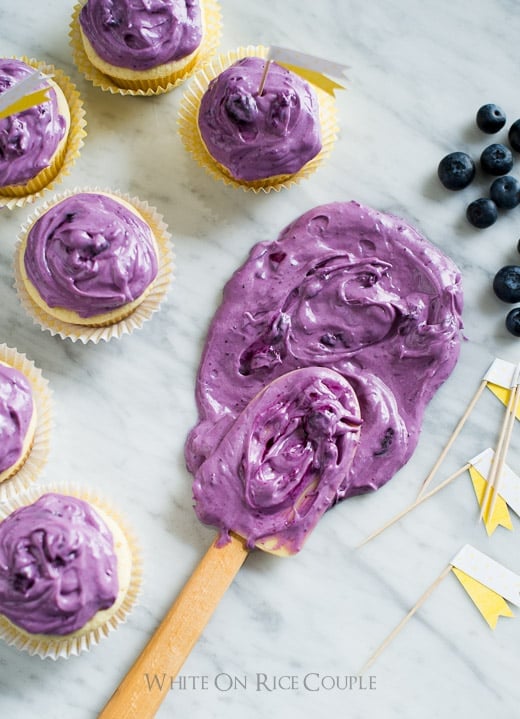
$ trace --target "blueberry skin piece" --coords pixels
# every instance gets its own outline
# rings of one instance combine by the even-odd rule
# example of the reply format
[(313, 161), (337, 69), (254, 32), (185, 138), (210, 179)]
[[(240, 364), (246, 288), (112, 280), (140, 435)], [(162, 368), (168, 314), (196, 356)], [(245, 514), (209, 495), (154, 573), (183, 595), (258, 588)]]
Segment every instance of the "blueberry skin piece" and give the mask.
[(516, 265), (508, 265), (503, 267), (497, 272), (493, 281), (493, 289), (497, 297), (501, 300), (508, 303), (520, 302), (520, 266)]
[(463, 189), (469, 185), (473, 179), (476, 171), (475, 164), (470, 156), (462, 152), (454, 152), (447, 155), (440, 161), (437, 173), (441, 182), (447, 189), (454, 190), (458, 190)]
[(505, 322), (507, 330), (516, 337), (520, 337), (520, 306), (511, 310), (506, 317), (506, 321)]
[(482, 153), (480, 159), (480, 163), (482, 168), (486, 173), (497, 176), (504, 175), (511, 171), (513, 164), (513, 157), (511, 151), (504, 145), (500, 143), (494, 143), (485, 148)]
[(520, 182), (514, 177), (508, 175), (506, 176), (501, 176), (494, 180), (490, 188), (490, 196), (493, 201), (499, 208), (506, 209), (511, 209), (517, 206), (520, 202)]
[(511, 126), (509, 130), (508, 137), (511, 146), (515, 151), (520, 152), (520, 119), (517, 119)]
[(466, 212), (466, 216), (469, 222), (476, 228), (483, 229), (493, 225), (497, 219), (498, 215), (497, 207), (493, 201), (488, 198), (479, 198), (468, 205)]
[(488, 134), (494, 134), (504, 127), (506, 120), (506, 116), (503, 110), (495, 104), (486, 104), (479, 108), (476, 117), (476, 122), (479, 129)]

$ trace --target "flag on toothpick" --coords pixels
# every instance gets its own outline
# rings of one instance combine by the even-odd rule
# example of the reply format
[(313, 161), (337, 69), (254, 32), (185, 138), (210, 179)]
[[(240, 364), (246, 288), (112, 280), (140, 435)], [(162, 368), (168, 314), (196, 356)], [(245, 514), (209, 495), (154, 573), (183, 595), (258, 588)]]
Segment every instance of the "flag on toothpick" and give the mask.
[(470, 545), (465, 545), (451, 561), (452, 571), (464, 588), (490, 627), (494, 630), (500, 616), (509, 617), (514, 616), (507, 602), (509, 602), (520, 608), (520, 575), (516, 574), (491, 558)]
[(49, 86), (38, 89), (38, 85), (43, 81), (49, 78), (38, 70), (34, 70), (31, 74), (25, 77), (11, 86), (0, 95), (0, 119), (18, 113), (42, 103), (48, 100)]
[[(505, 463), (501, 475), (501, 480), (497, 490), (498, 495), (492, 512), (484, 516), (484, 521), (487, 533), (491, 535), (499, 525), (511, 530), (513, 529), (508, 507), (520, 517), (520, 477)], [(476, 497), (480, 507), (482, 504), (495, 453), (493, 449), (489, 448), (470, 460), (469, 471)]]
[(345, 89), (345, 86), (336, 82), (328, 77), (330, 75), (336, 78), (342, 78), (346, 79), (345, 72), (348, 68), (348, 66), (330, 61), (325, 59), (304, 53), (298, 52), (277, 46), (270, 46), (266, 58), (268, 62), (274, 61), (291, 71), (299, 75), (314, 85), (320, 88), (334, 97), (335, 90), (341, 89)]
[[(488, 389), (507, 407), (509, 401), (514, 382), (516, 366), (515, 364), (496, 358), (486, 375)], [(517, 410), (516, 416), (520, 421), (520, 409)]]

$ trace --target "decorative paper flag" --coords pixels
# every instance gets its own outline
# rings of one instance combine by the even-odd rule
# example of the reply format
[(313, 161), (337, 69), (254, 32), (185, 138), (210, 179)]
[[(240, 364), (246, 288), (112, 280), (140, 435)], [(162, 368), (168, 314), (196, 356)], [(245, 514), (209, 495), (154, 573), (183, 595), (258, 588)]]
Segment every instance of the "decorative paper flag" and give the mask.
[(338, 83), (330, 79), (328, 75), (339, 78), (346, 78), (345, 72), (348, 68), (348, 66), (326, 60), (322, 58), (307, 54), (276, 46), (270, 46), (267, 56), (268, 62), (275, 61), (289, 70), (299, 75), (311, 83), (319, 87), (329, 94), (334, 96), (335, 89), (345, 89), (345, 86)]
[(520, 607), (520, 575), (516, 574), (470, 545), (465, 545), (455, 556), (431, 585), (427, 589), (412, 608), (380, 645), (368, 660), (360, 671), (361, 675), (372, 665), (439, 585), (448, 574), (452, 571), (477, 607), (491, 629), (495, 628), (500, 616), (510, 617), (514, 616), (507, 602)]
[(38, 70), (34, 70), (31, 74), (19, 81), (3, 92), (0, 96), (0, 119), (23, 111), (48, 100), (48, 95), (49, 87), (37, 89), (39, 84), (49, 78)]
[(444, 448), (421, 486), (417, 498), (419, 499), (425, 492), (464, 426), (468, 418), (473, 410), (486, 386), (490, 388), (500, 398), (504, 397), (507, 404), (515, 374), (516, 365), (497, 358), (496, 357), (485, 374), (475, 394), (471, 400), (463, 415), (457, 424)]
[[(487, 386), (503, 404), (507, 406), (510, 398), (511, 391), (514, 385), (516, 386), (515, 375), (517, 368), (515, 364), (496, 358), (486, 375)], [(520, 409), (517, 409), (516, 418), (520, 419)]]
[(453, 572), (475, 604), (490, 627), (495, 629), (499, 616), (510, 617), (514, 616), (506, 600), (520, 608), (520, 575), (516, 574), (470, 545), (465, 545), (451, 561)]

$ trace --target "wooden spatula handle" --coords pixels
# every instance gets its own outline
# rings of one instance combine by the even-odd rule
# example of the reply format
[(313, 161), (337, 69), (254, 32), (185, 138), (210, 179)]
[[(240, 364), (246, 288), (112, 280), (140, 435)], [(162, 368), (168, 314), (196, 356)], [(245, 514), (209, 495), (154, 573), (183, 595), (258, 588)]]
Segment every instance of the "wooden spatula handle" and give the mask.
[[(145, 648), (100, 714), (99, 719), (148, 719), (154, 717), (161, 703), (171, 688), (171, 680), (176, 676), (202, 632), (217, 605), (245, 560), (248, 553), (245, 543), (241, 538), (232, 535), (231, 542), (220, 548), (213, 544), (206, 553)], [(156, 675), (160, 682), (153, 681)]]

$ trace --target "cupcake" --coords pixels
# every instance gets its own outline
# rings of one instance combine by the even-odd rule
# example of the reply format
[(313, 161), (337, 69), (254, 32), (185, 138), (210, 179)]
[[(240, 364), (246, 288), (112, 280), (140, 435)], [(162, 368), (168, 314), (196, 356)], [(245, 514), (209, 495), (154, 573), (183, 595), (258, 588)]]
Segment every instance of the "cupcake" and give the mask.
[(200, 164), (214, 176), (228, 184), (248, 190), (261, 191), (279, 190), (296, 182), (312, 173), (330, 151), (337, 135), (336, 110), (333, 97), (310, 84), (299, 75), (272, 61), (266, 69), (267, 48), (259, 46), (242, 48), (217, 58), (205, 69), (197, 74), (192, 84), (185, 94), (179, 113), (179, 130), (185, 146)]
[(123, 619), (135, 600), (139, 583), (139, 563), (134, 559), (132, 542), (109, 510), (95, 502), (69, 494), (48, 492), (31, 503), (16, 507), (0, 523), (0, 635), (10, 643), (44, 657), (68, 656), (89, 647)]
[(25, 489), (40, 476), (48, 458), (52, 420), (50, 393), (47, 380), (43, 377), (41, 371), (24, 355), (4, 344), (0, 344), (0, 503), (11, 498)]
[(204, 36), (203, 9), (201, 0), (153, 0), (146, 2), (142, 0), (87, 0), (79, 14), (79, 28), (85, 54), (92, 65), (121, 88), (148, 90), (169, 84), (186, 75), (197, 61)]
[(32, 302), (50, 318), (67, 325), (91, 327), (102, 327), (115, 325), (134, 313), (145, 300), (153, 288), (158, 275), (160, 261), (157, 232), (136, 206), (126, 199), (108, 192), (84, 191), (71, 194), (49, 205), (29, 227), (22, 239), (18, 252), (18, 273), (23, 287)]
[[(64, 161), (71, 122), (71, 117), (67, 100), (61, 87), (51, 78), (42, 80), (39, 88), (50, 86), (47, 101), (10, 116), (0, 119), (0, 195), (8, 197), (19, 197), (37, 192), (50, 182), (58, 173)], [(0, 95), (4, 92), (34, 72), (34, 68), (21, 60), (2, 58), (0, 62)]]
[(35, 434), (37, 419), (37, 413), (30, 382), (22, 372), (0, 360), (0, 483), (4, 482), (18, 472), (26, 460), (31, 450)]

